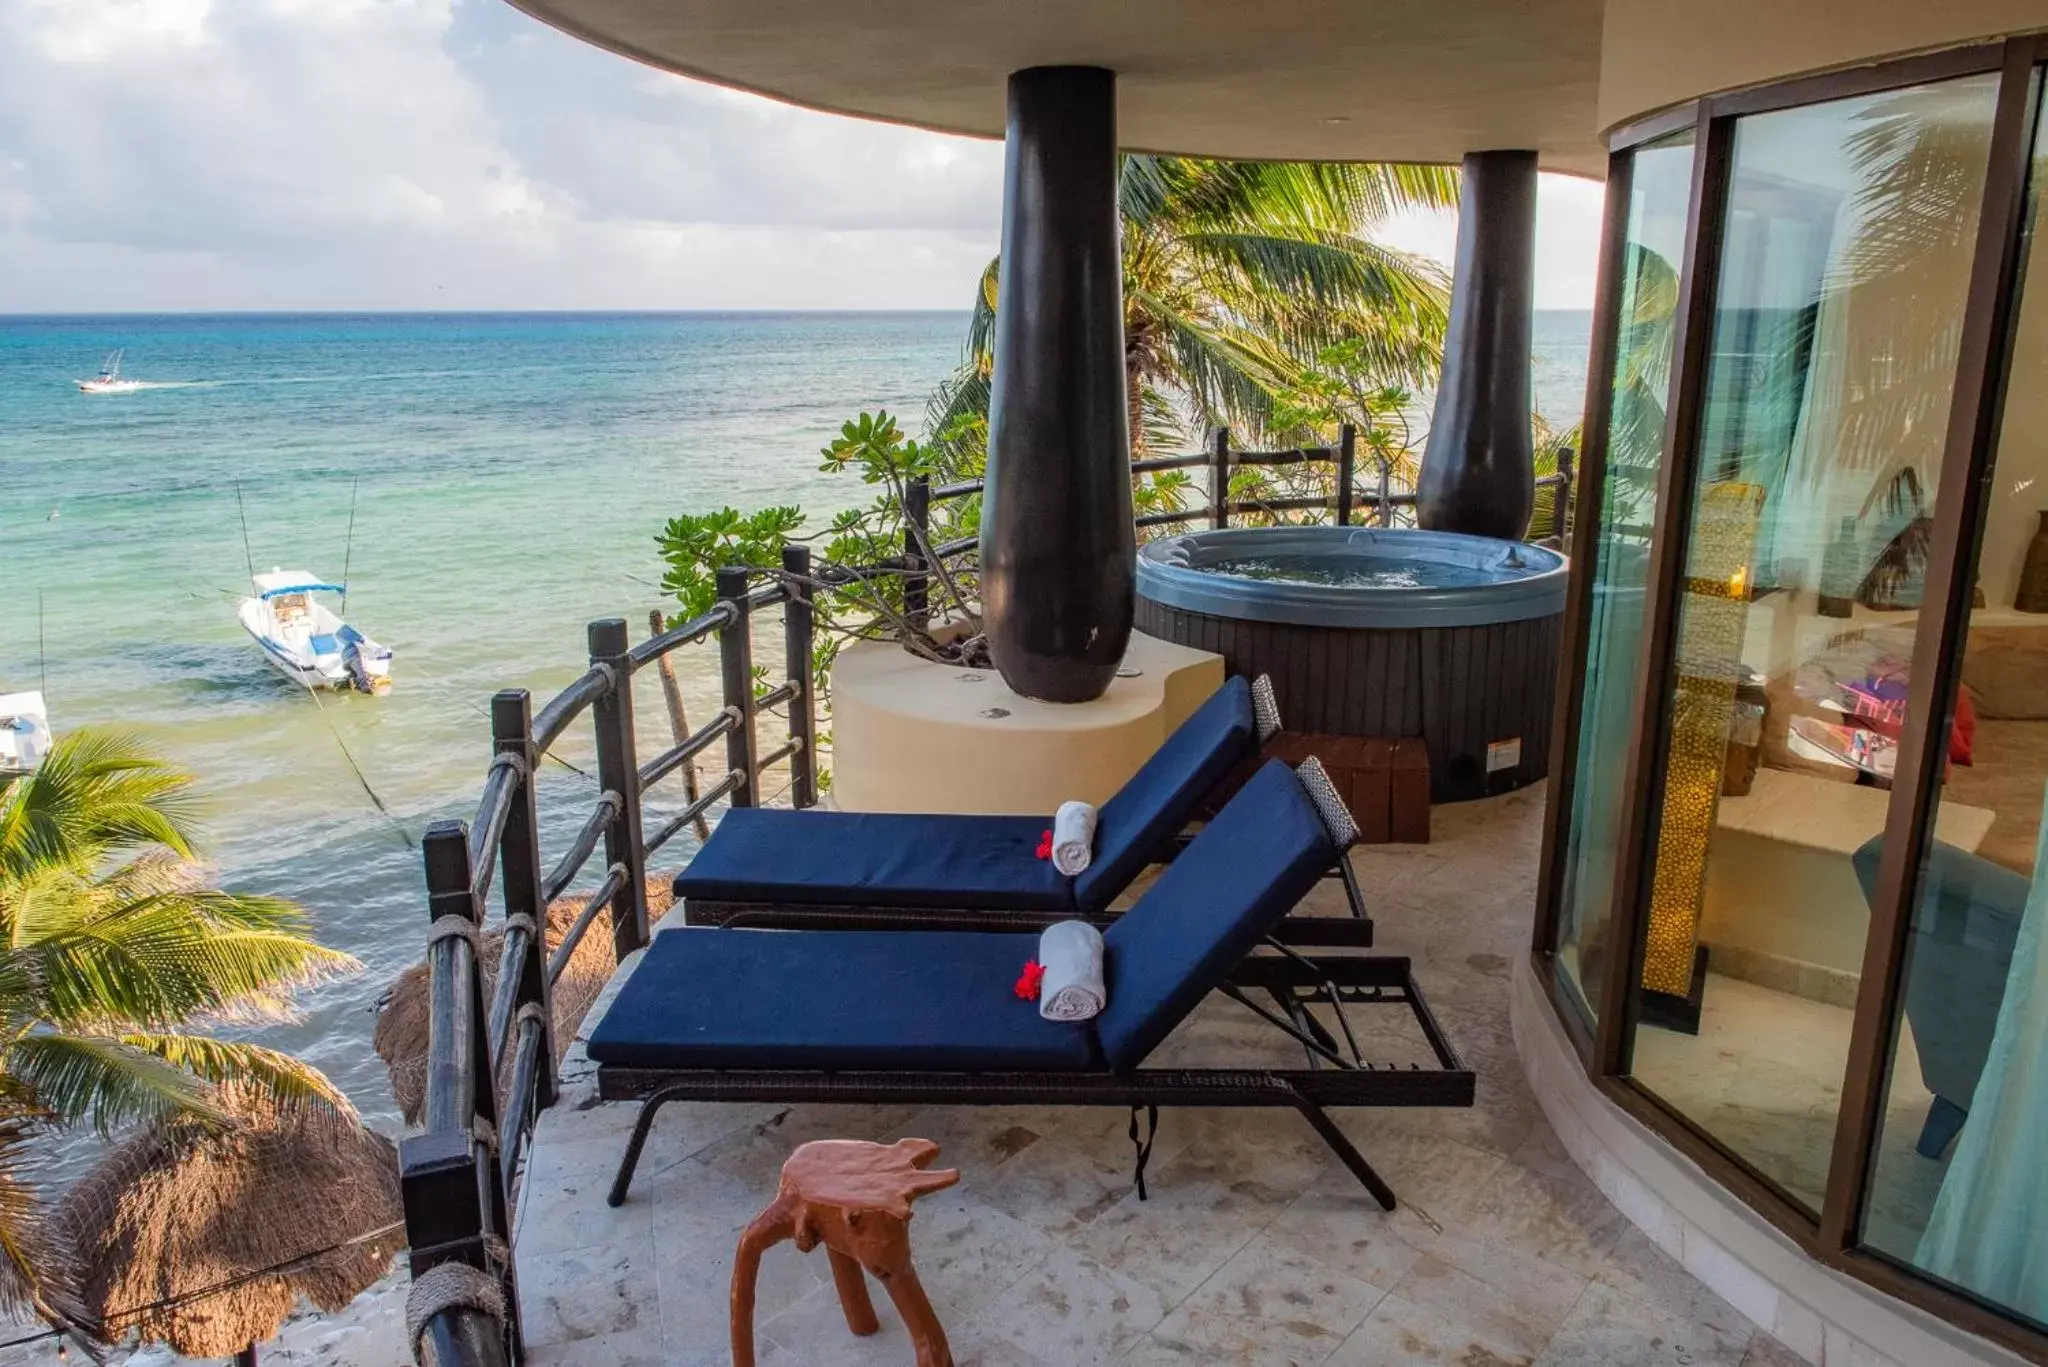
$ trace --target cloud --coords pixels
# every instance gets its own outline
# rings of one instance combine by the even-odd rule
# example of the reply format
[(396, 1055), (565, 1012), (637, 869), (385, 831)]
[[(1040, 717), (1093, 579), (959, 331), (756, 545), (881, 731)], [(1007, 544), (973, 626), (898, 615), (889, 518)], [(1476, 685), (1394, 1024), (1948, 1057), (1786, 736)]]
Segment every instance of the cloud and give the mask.
[(656, 73), (556, 34), (493, 0), (0, 0), (0, 220), (0, 306), (8, 309), (423, 307), (963, 307), (996, 240), (1000, 148), (804, 112)]
[[(999, 235), (1000, 146), (815, 113), (650, 70), (552, 31), (497, 0), (0, 0), (0, 309), (18, 311), (223, 309), (964, 307)], [(1589, 299), (1599, 191), (1545, 184), (1540, 305), (1583, 306)], [(1396, 241), (1447, 260), (1455, 230), (1446, 216), (1395, 224)], [(1552, 243), (1553, 210), (1569, 230)]]
[[(1591, 309), (1596, 281), (1605, 189), (1601, 184), (1565, 175), (1544, 174), (1539, 177), (1536, 244), (1535, 307), (1539, 309)], [(1381, 236), (1391, 245), (1448, 263), (1454, 259), (1458, 221), (1454, 212), (1434, 211), (1406, 215), (1389, 224)]]

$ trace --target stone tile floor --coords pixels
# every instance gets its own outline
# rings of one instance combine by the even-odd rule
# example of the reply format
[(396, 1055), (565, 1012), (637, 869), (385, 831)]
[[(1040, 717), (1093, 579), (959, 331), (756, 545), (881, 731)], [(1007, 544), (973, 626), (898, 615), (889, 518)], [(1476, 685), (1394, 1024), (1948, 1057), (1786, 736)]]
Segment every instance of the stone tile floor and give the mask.
[[(962, 1182), (919, 1203), (913, 1231), (918, 1267), (962, 1367), (1080, 1367), (1084, 1364), (1372, 1367), (1377, 1364), (1790, 1367), (1799, 1360), (1696, 1281), (1616, 1212), (1559, 1148), (1522, 1076), (1507, 1024), (1508, 967), (1527, 942), (1542, 799), (1542, 789), (1436, 811), (1434, 844), (1359, 850), (1354, 857), (1386, 951), (1408, 953), (1445, 1029), (1480, 1077), (1474, 1109), (1334, 1113), (1402, 1199), (1396, 1212), (1382, 1212), (1294, 1114), (1245, 1110), (1164, 1112), (1144, 1203), (1133, 1191), (1126, 1112), (1077, 1109), (670, 1105), (660, 1115), (627, 1205), (614, 1211), (603, 1200), (634, 1112), (594, 1101), (589, 1066), (572, 1052), (563, 1101), (542, 1118), (520, 1201), (517, 1258), (531, 1362), (582, 1367), (705, 1367), (726, 1362), (726, 1285), (737, 1232), (772, 1195), (780, 1162), (796, 1144), (816, 1137), (933, 1138)], [(781, 1245), (763, 1260), (757, 1336), (762, 1367), (907, 1367), (913, 1354), (885, 1298), (876, 1297), (883, 1332), (859, 1341), (844, 1329), (824, 1257)], [(1161, 1048), (1179, 1061), (1300, 1063), (1300, 1052), (1233, 1002), (1215, 999)], [(1388, 1021), (1361, 1040), (1368, 1056), (1403, 1062), (1423, 1047), (1412, 1026)], [(1321, 910), (1341, 910), (1333, 885)]]

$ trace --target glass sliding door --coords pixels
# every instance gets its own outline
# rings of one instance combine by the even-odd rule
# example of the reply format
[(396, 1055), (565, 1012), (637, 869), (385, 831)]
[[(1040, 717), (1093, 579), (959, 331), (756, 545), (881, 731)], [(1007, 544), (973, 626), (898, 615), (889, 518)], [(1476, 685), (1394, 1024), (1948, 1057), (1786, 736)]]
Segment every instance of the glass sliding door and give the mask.
[(1658, 472), (1663, 460), (1672, 353), (1693, 159), (1693, 130), (1688, 129), (1632, 152), (1613, 365), (1606, 398), (1608, 431), (1600, 489), (1600, 511), (1590, 564), (1577, 570), (1593, 576), (1587, 608), (1587, 651), (1568, 829), (1563, 853), (1557, 964), (1562, 982), (1593, 1019), (1597, 1015), (1602, 967), (1611, 951), (1611, 901), (1624, 804), (1626, 756), (1645, 619), (1645, 592)]
[(1655, 663), (1663, 694), (1650, 699), (1663, 747), (1654, 789), (1654, 857), (1642, 896), (1643, 961), (1631, 1069), (1636, 1079), (1803, 1207), (1817, 1212), (1825, 1187), (1870, 916), (1855, 860), (1884, 826), (1914, 639), (1999, 83), (1987, 74), (1742, 117), (1735, 122), (1710, 313), (1700, 423), (1682, 526), (1682, 572), (1673, 658)]
[[(2022, 253), (2022, 291), (2013, 320), (2002, 409), (1979, 545), (1967, 565), (1979, 595), (1969, 615), (1947, 759), (1928, 847), (1916, 879), (1881, 1128), (1860, 1227), (1863, 1245), (2048, 1329), (2048, 865), (2041, 853), (2048, 808), (2048, 225), (2042, 224), (2041, 196), (2048, 183), (2048, 119), (2036, 128)], [(1880, 841), (1858, 850), (1855, 870), (1866, 888), (1874, 890)]]

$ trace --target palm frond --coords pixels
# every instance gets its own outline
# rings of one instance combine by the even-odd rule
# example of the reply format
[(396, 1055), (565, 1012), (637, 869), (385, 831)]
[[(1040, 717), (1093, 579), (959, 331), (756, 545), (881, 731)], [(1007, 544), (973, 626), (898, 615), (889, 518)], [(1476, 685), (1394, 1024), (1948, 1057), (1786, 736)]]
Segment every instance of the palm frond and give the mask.
[(157, 845), (189, 857), (194, 846), (189, 825), (194, 812), (190, 776), (149, 752), (135, 735), (114, 729), (84, 727), (58, 739), (34, 774), (9, 786), (0, 800), (0, 884), (51, 864), (84, 868), (113, 851)]
[(1197, 415), (1208, 425), (1228, 425), (1263, 432), (1272, 411), (1273, 377), (1266, 373), (1258, 354), (1241, 344), (1229, 331), (1203, 327), (1194, 320), (1175, 314), (1166, 314), (1157, 320), (1165, 354), (1171, 357), (1176, 385), (1184, 392)]
[(310, 1107), (333, 1112), (354, 1120), (356, 1112), (346, 1096), (319, 1070), (292, 1055), (253, 1044), (178, 1034), (128, 1034), (120, 1041), (129, 1048), (154, 1056), (192, 1076), (218, 1087), (229, 1088), (241, 1099), (255, 1098), (285, 1113)]
[(1277, 231), (1203, 231), (1186, 234), (1181, 241), (1214, 296), (1225, 308), (1242, 304), (1299, 308), (1297, 296), (1305, 294), (1318, 305), (1393, 309), (1414, 315), (1433, 306), (1440, 310), (1447, 296), (1439, 271), (1423, 262), (1344, 236)]
[[(36, 989), (29, 1013), (62, 1029), (95, 1029), (116, 1021), (160, 1028), (201, 1019), (249, 1021), (287, 1017), (292, 991), (359, 968), (357, 960), (307, 939), (305, 912), (287, 900), (178, 885), (160, 861), (140, 860), (96, 883), (42, 891), (16, 909), (11, 959)], [(12, 980), (0, 971), (0, 990)]]
[(994, 344), (994, 327), (999, 298), (1000, 258), (996, 258), (986, 266), (978, 282), (974, 306), (971, 314), (967, 347), (968, 357), (975, 363), (992, 363)]
[(215, 1120), (223, 1116), (209, 1083), (157, 1054), (114, 1037), (42, 1031), (13, 1040), (0, 1055), (0, 1064), (33, 1093), (39, 1104), (63, 1124), (88, 1124), (104, 1136), (127, 1124), (186, 1118)]

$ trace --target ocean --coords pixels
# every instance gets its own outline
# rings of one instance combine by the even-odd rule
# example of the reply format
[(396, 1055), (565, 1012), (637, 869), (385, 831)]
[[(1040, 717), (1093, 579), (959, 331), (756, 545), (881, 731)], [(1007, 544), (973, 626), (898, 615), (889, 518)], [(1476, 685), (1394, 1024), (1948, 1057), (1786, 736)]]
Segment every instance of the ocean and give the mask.
[[(364, 972), (305, 994), (302, 1019), (257, 1033), (323, 1068), (380, 1128), (399, 1128), (387, 1080), (369, 1045), (377, 998), (419, 953), (426, 919), (416, 838), (430, 820), (471, 815), (489, 752), (486, 706), (495, 689), (523, 685), (541, 702), (581, 671), (588, 620), (624, 615), (638, 640), (661, 597), (654, 534), (676, 512), (797, 502), (821, 525), (829, 511), (868, 501), (865, 486), (819, 472), (818, 451), (855, 412), (886, 407), (914, 431), (927, 393), (962, 357), (966, 314), (0, 316), (0, 692), (45, 685), (54, 726), (133, 726), (201, 778), (207, 854), (224, 886), (291, 897), (308, 907), (320, 938), (361, 958)], [(233, 617), (252, 563), (349, 581), (348, 616), (396, 653), (395, 686), (387, 696), (309, 695), (265, 666)], [(1532, 373), (1538, 409), (1560, 427), (1576, 421), (1583, 396), (1589, 314), (1538, 313)], [(594, 796), (594, 782), (559, 765), (542, 766), (543, 844), (559, 851)], [(71, 383), (124, 347), (126, 375), (154, 386), (125, 396), (82, 396)], [(694, 716), (715, 707), (715, 652), (678, 653)], [(636, 696), (646, 754), (667, 735), (652, 680)], [(588, 729), (579, 725), (557, 753), (589, 773)], [(358, 768), (390, 814), (377, 811), (352, 769)]]

